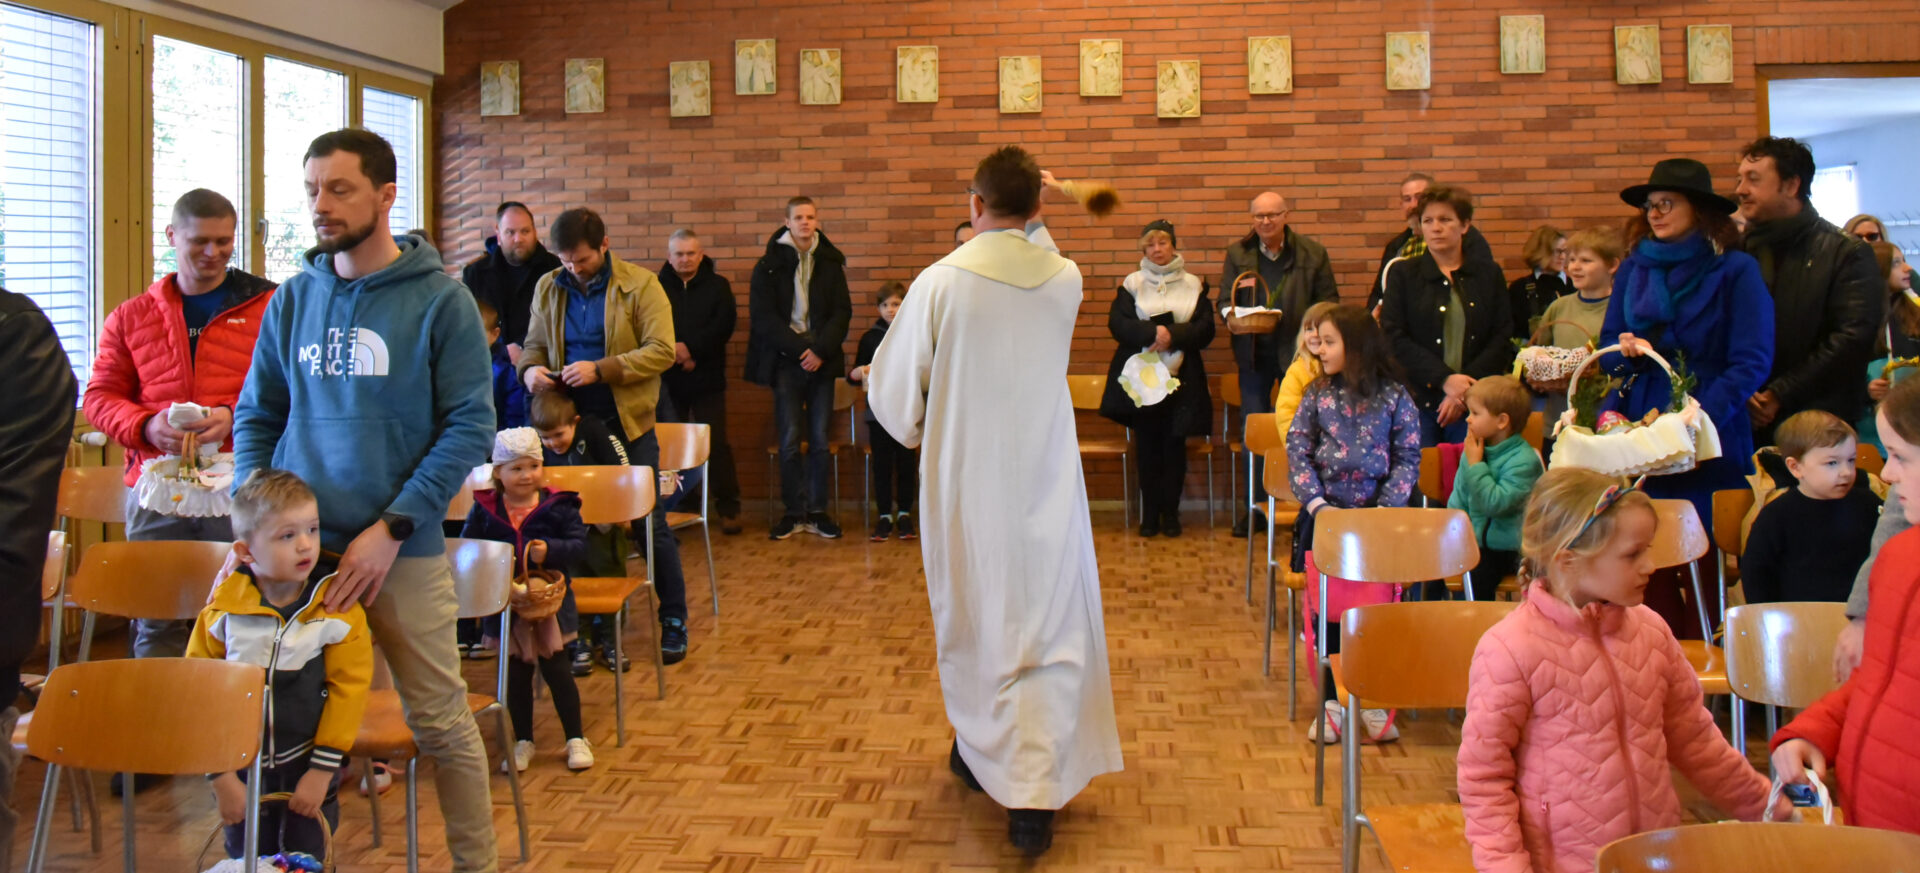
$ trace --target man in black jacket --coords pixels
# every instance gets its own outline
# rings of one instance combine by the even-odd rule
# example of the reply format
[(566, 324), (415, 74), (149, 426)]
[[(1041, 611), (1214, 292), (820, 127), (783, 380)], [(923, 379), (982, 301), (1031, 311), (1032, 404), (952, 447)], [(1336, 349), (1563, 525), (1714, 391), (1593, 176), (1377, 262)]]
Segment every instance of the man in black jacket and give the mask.
[[(1414, 258), (1425, 252), (1425, 245), (1418, 228), (1417, 212), (1420, 195), (1435, 184), (1432, 176), (1415, 171), (1403, 179), (1396, 202), (1403, 212), (1407, 226), (1386, 245), (1373, 278), (1368, 303), (1369, 311), (1376, 310), (1382, 300), (1385, 272), (1388, 264), (1398, 257)], [(1477, 228), (1469, 228), (1463, 239), (1464, 258), (1466, 262), (1477, 262), (1481, 265), (1478, 271), (1500, 277), (1504, 284), (1503, 273), (1488, 244)]]
[(663, 388), (682, 420), (710, 425), (709, 485), (712, 508), (720, 516), (723, 533), (739, 534), (740, 491), (726, 427), (726, 349), (737, 323), (736, 302), (728, 279), (718, 274), (712, 260), (704, 256), (702, 242), (693, 229), (683, 228), (674, 231), (667, 242), (668, 258), (658, 275), (672, 308), (676, 346), (676, 363), (663, 374)]
[[(844, 372), (843, 345), (850, 324), (851, 306), (843, 255), (818, 229), (817, 208), (811, 199), (798, 195), (787, 202), (785, 224), (769, 238), (765, 253), (754, 268), (750, 288), (750, 335), (746, 365), (747, 381), (773, 388), (778, 432), (781, 488), (786, 514), (770, 530), (771, 539), (785, 539), (803, 527), (831, 540), (842, 532), (826, 511), (831, 461), (828, 439), (836, 382)], [(800, 447), (803, 425), (808, 457), (802, 462)]]
[(1771, 445), (1775, 424), (1802, 410), (1821, 409), (1850, 422), (1858, 421), (1866, 409), (1865, 368), (1885, 316), (1884, 282), (1870, 248), (1821, 219), (1811, 203), (1811, 184), (1816, 164), (1807, 146), (1790, 138), (1762, 137), (1742, 149), (1735, 195), (1747, 227), (1744, 248), (1757, 259), (1775, 304), (1773, 368), (1765, 387), (1748, 401), (1757, 445)]
[(541, 277), (561, 267), (560, 260), (540, 243), (534, 218), (529, 208), (518, 201), (505, 201), (496, 208), (496, 234), (485, 239), (487, 254), (465, 266), (461, 275), (462, 281), (475, 297), (490, 304), (499, 315), (501, 335), (511, 362), (517, 364), (530, 318), (531, 303), (536, 285)]
[[(14, 705), (20, 686), (19, 669), (38, 639), (41, 614), (40, 582), (55, 512), (59, 481), (72, 431), (78, 390), (70, 362), (50, 321), (29, 298), (0, 289), (0, 396), (7, 397), (11, 412), (0, 419), (0, 733), (11, 735), (20, 714)], [(12, 837), (17, 830), (17, 815), (11, 806), (18, 755), (10, 745), (0, 749), (0, 869), (11, 870)]]
[[(1269, 191), (1256, 196), (1250, 203), (1252, 228), (1248, 235), (1228, 247), (1219, 284), (1223, 319), (1234, 306), (1261, 306), (1283, 310), (1278, 328), (1273, 333), (1233, 335), (1231, 345), (1238, 372), (1240, 391), (1239, 401), (1242, 414), (1273, 413), (1272, 393), (1292, 360), (1296, 338), (1306, 309), (1318, 302), (1338, 302), (1338, 293), (1327, 252), (1317, 241), (1293, 230), (1287, 222), (1290, 211), (1282, 195)], [(1254, 499), (1264, 502), (1264, 459), (1255, 459)], [(1235, 537), (1245, 537), (1248, 532), (1248, 518), (1239, 517), (1231, 530)], [(1251, 276), (1235, 281), (1246, 272), (1260, 276), (1259, 283)]]

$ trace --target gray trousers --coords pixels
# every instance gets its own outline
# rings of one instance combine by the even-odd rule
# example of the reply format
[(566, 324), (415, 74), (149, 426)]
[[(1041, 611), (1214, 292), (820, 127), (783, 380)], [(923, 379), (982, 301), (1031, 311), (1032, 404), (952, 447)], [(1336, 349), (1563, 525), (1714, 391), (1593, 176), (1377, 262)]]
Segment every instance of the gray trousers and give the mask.
[[(11, 854), (14, 834), (17, 828), (19, 817), (11, 804), (21, 756), (9, 742), (0, 748), (0, 870), (9, 871), (13, 870)], [(11, 736), (19, 718), (19, 711), (10, 705), (0, 711), (0, 733)]]
[[(181, 540), (233, 542), (234, 538), (229, 517), (186, 518), (159, 514), (140, 507), (133, 491), (129, 491), (125, 506), (126, 538), (130, 541)], [(184, 656), (193, 624), (193, 620), (135, 620), (133, 624), (132, 655), (136, 658)]]

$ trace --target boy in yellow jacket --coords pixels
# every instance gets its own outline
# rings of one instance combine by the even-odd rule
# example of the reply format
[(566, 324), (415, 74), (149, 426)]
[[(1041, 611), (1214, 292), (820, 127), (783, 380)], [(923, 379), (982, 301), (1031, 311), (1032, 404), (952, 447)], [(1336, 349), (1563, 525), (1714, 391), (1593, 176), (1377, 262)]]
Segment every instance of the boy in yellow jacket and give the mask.
[(340, 772), (363, 717), (372, 669), (372, 647), (363, 609), (357, 602), (344, 612), (328, 612), (322, 604), (332, 577), (309, 581), (320, 557), (319, 511), (313, 492), (298, 476), (282, 470), (260, 469), (235, 492), (231, 509), (236, 555), (243, 567), (218, 585), (210, 604), (198, 615), (186, 655), (248, 663), (268, 670), (271, 689), (261, 761), (261, 793), (292, 792), (284, 813), (276, 806), (260, 810), (259, 844), (251, 854), (243, 843), (246, 789), (240, 772), (209, 776), (226, 829), (225, 846), (231, 859), (296, 851), (323, 857), (325, 841), (317, 818), (325, 815), (329, 829), (338, 823), (336, 790)]

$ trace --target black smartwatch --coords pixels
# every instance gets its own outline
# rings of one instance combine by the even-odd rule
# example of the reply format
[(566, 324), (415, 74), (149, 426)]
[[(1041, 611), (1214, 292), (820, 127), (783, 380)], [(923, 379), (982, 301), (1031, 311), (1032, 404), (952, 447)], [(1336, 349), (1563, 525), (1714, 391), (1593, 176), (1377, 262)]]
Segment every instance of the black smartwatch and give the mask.
[(411, 537), (415, 530), (414, 521), (404, 516), (393, 513), (382, 513), (381, 520), (386, 526), (390, 536), (397, 541), (405, 541)]

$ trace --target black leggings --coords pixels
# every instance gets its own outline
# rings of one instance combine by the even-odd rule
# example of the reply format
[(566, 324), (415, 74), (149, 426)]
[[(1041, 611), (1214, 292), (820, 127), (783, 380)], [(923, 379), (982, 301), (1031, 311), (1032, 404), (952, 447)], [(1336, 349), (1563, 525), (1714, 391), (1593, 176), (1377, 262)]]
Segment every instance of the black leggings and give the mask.
[[(541, 675), (548, 687), (556, 711), (567, 739), (581, 738), (583, 734), (580, 699), (571, 668), (571, 659), (568, 650), (563, 648), (560, 652), (539, 660), (538, 665)], [(507, 707), (516, 739), (532, 741), (532, 707), (533, 665), (502, 652), (501, 657), (508, 657), (508, 694)]]
[(1144, 519), (1157, 519), (1177, 513), (1187, 471), (1186, 436), (1176, 432), (1170, 415), (1140, 415), (1134, 425), (1135, 454)]
[(876, 421), (868, 420), (868, 426), (873, 468), (873, 492), (879, 516), (890, 516), (898, 512), (912, 513), (917, 507), (918, 454), (916, 450), (907, 448), (896, 440)]

